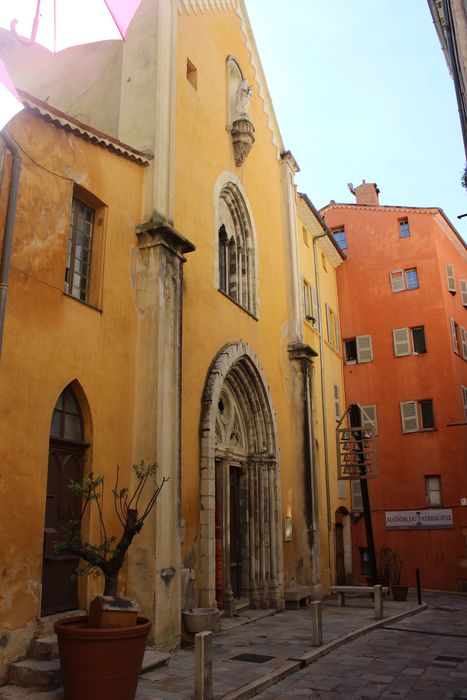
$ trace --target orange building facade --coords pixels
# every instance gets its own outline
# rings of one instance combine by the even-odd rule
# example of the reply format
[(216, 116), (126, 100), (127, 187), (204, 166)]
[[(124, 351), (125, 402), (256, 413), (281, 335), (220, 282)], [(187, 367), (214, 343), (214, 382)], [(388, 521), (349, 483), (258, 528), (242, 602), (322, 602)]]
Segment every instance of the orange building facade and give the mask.
[[(363, 423), (373, 423), (376, 434), (379, 477), (368, 481), (376, 553), (384, 546), (396, 549), (405, 560), (401, 582), (413, 586), (416, 582), (416, 568), (420, 569), (422, 586), (426, 588), (467, 591), (467, 264), (466, 245), (440, 209), (380, 205), (376, 184), (364, 182), (352, 191), (356, 198), (356, 204), (331, 203), (321, 210), (326, 222), (347, 254), (347, 261), (337, 270), (347, 404), (360, 404), (364, 411)], [(352, 485), (354, 575), (361, 580), (369, 573), (368, 551), (358, 481)]]

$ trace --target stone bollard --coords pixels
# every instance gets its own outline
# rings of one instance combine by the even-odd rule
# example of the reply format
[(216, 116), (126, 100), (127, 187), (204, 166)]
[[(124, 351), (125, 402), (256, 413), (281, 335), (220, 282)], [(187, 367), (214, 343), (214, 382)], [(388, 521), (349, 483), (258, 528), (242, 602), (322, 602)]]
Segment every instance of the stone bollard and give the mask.
[(383, 619), (383, 589), (382, 585), (374, 585), (374, 601), (375, 619)]
[(321, 601), (312, 601), (310, 605), (311, 614), (312, 618), (312, 646), (320, 646), (323, 644), (322, 625), (322, 606)]
[(208, 631), (204, 631), (195, 635), (195, 700), (213, 700), (212, 671), (212, 632)]

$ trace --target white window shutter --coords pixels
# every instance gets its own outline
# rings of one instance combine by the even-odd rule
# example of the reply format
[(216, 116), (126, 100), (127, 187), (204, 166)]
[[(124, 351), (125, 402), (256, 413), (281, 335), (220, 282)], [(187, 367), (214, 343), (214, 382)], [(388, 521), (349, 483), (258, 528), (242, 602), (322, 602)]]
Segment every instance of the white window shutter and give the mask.
[(312, 314), (314, 319), (313, 325), (315, 328), (319, 330), (319, 318), (317, 298), (317, 293), (315, 287), (311, 286), (310, 289), (311, 289), (312, 309)]
[(340, 392), (339, 387), (337, 384), (333, 384), (333, 394), (336, 420), (340, 420), (341, 417), (340, 412)]
[(452, 264), (446, 264), (445, 266), (448, 286), (448, 290), (451, 292), (456, 292), (455, 278), (454, 273), (454, 269)]
[(461, 300), (463, 305), (467, 307), (467, 280), (463, 279), (459, 279), (459, 283), (461, 294)]
[(411, 353), (409, 328), (399, 328), (392, 331), (393, 335), (394, 353), (396, 357), (410, 355)]
[(331, 313), (330, 308), (326, 302), (325, 307), (326, 314), (327, 332), (327, 337), (328, 341), (332, 344), (332, 339), (331, 318)]
[(450, 325), (452, 338), (453, 349), (455, 353), (459, 354), (459, 349), (456, 331), (456, 325), (455, 321), (451, 318), (448, 320), (450, 321)]
[(311, 314), (310, 304), (309, 289), (309, 285), (304, 279), (303, 281), (303, 288), (304, 310), (304, 315), (305, 319), (309, 319), (308, 318)]
[(335, 314), (334, 318), (335, 328), (336, 349), (340, 354), (341, 350), (341, 342), (340, 325), (339, 318), (337, 314)]
[(400, 405), (402, 424), (402, 429), (404, 433), (415, 432), (419, 430), (419, 426), (417, 408), (417, 402), (413, 401), (407, 402), (401, 402)]
[(357, 336), (356, 340), (357, 352), (357, 363), (363, 363), (372, 362), (373, 358), (372, 347), (372, 342), (371, 335), (367, 335), (365, 336)]
[(404, 277), (403, 270), (395, 270), (390, 273), (391, 287), (393, 292), (399, 292), (405, 289)]
[(361, 415), (362, 427), (367, 429), (370, 428), (375, 436), (378, 430), (377, 425), (377, 418), (376, 405), (365, 405), (360, 407), (362, 408)]
[(460, 333), (462, 349), (462, 356), (466, 361), (467, 359), (467, 330), (462, 327), (460, 327)]
[(353, 512), (363, 512), (363, 501), (362, 497), (360, 480), (356, 479), (351, 479), (351, 508)]

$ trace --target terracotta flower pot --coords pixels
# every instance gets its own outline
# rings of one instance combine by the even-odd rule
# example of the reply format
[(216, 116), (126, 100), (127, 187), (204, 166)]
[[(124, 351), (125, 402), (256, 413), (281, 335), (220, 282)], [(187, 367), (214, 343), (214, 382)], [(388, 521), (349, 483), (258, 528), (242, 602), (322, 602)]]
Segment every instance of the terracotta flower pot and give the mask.
[(148, 635), (152, 624), (146, 618), (138, 618), (137, 626), (113, 629), (99, 629), (87, 627), (87, 617), (69, 617), (56, 622), (54, 628), (57, 636), (65, 700), (102, 700), (107, 697), (116, 700), (134, 700)]
[(394, 601), (402, 602), (407, 600), (409, 586), (391, 584), (391, 591)]

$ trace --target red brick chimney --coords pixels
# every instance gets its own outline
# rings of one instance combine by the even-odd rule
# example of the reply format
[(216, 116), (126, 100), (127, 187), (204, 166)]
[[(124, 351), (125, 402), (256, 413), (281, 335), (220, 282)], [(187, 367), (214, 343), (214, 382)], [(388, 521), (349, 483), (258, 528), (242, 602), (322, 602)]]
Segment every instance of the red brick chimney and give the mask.
[(356, 204), (361, 205), (379, 205), (379, 190), (376, 183), (366, 183), (364, 179), (361, 185), (351, 189), (356, 198)]

